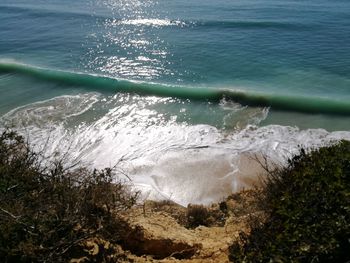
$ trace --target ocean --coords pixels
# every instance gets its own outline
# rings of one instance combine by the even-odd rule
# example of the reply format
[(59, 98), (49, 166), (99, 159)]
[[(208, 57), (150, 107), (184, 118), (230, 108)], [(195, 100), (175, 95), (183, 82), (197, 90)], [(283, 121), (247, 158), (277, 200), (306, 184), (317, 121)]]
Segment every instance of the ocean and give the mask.
[(222, 0), (215, 1), (169, 0), (0, 0), (0, 130), (11, 128), (24, 135), (33, 147), (51, 159), (63, 156), (67, 165), (82, 165), (92, 168), (117, 167), (118, 179), (127, 180), (148, 199), (169, 199), (181, 204), (195, 203), (206, 204), (220, 200), (229, 194), (255, 185), (261, 168), (254, 160), (258, 156), (264, 156), (276, 163), (282, 164), (302, 147), (310, 149), (330, 144), (342, 139), (350, 139), (350, 2), (346, 0)]

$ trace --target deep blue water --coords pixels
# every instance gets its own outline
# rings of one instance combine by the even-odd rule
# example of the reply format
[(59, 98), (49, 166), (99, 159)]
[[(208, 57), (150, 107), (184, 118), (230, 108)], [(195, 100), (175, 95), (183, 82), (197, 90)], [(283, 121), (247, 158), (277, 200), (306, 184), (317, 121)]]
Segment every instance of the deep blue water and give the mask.
[(35, 65), (59, 69), (101, 73), (117, 78), (122, 78), (191, 85), (196, 86), (200, 85), (259, 91), (268, 93), (297, 94), (327, 97), (349, 100), (350, 51), (350, 3), (346, 1), (265, 1), (261, 0), (237, 1), (88, 1), (34, 1), (2, 0), (0, 4), (0, 56)]
[(271, 94), (313, 96), (342, 100), (350, 100), (350, 66), (350, 3), (346, 1), (264, 1), (260, 0), (238, 1), (94, 1), (36, 1), (2, 0), (0, 4), (0, 58), (47, 68), (102, 74), (117, 78), (183, 85), (235, 89)]

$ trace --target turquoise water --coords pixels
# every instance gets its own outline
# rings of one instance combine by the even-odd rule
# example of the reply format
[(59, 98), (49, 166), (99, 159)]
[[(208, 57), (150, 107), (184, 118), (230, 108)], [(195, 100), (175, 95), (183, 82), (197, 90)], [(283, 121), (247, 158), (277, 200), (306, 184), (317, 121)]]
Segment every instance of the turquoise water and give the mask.
[[(318, 146), (336, 139), (347, 138), (350, 127), (350, 2), (346, 0), (244, 0), (194, 1), (142, 0), (1, 0), (0, 5), (0, 117), (0, 127), (15, 127), (37, 144), (49, 137), (53, 146), (47, 150), (48, 155), (75, 145), (71, 159), (100, 167), (109, 166), (121, 158), (129, 160), (126, 167), (139, 187), (170, 197), (170, 189), (187, 178), (178, 180), (185, 173), (194, 173), (192, 167), (198, 166), (198, 162), (205, 167), (208, 179), (212, 173), (221, 174), (221, 182), (212, 191), (212, 199), (207, 200), (202, 196), (190, 197), (187, 192), (174, 197), (178, 202), (208, 202), (224, 193), (246, 186), (247, 182), (233, 172), (238, 166), (239, 156), (248, 151), (269, 154), (278, 159), (293, 152), (298, 145)], [(183, 171), (178, 166), (192, 158), (196, 162), (188, 164), (189, 170)], [(178, 156), (186, 156), (188, 150), (193, 151), (186, 160)], [(175, 166), (164, 168), (171, 160)], [(208, 195), (207, 184), (202, 190)], [(164, 178), (174, 184), (163, 183)]]

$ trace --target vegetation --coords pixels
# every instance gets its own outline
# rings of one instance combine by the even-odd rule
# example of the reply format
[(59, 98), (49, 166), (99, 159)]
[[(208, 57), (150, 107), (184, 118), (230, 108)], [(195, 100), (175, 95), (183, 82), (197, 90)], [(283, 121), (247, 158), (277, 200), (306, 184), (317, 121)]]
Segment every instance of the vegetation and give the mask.
[(350, 262), (350, 142), (343, 141), (336, 145), (315, 150), (308, 154), (302, 149), (299, 154), (289, 161), (288, 167), (270, 171), (264, 188), (260, 193), (259, 208), (265, 214), (252, 221), (250, 235), (241, 233), (240, 239), (230, 247), (230, 260), (237, 262)]
[(227, 209), (226, 204), (227, 203), (223, 202), (218, 205), (214, 204), (210, 207), (208, 207), (201, 205), (189, 204), (186, 210), (186, 218), (184, 226), (188, 228), (195, 228), (199, 226), (213, 227), (214, 226), (224, 226), (226, 220), (227, 214)]
[[(113, 183), (112, 169), (89, 171), (85, 169), (78, 169), (74, 171), (64, 169), (61, 161), (52, 162), (49, 166), (42, 164), (42, 156), (30, 150), (22, 137), (13, 132), (7, 131), (0, 135), (0, 257), (3, 262), (67, 262), (70, 257), (78, 256), (75, 248), (92, 237), (106, 240), (110, 243), (117, 243), (122, 236), (123, 224), (118, 213), (129, 208), (135, 204), (138, 194), (130, 192), (127, 186), (121, 182)], [(98, 262), (108, 261), (103, 254)]]
[(201, 205), (189, 205), (187, 209), (187, 224), (189, 228), (195, 228), (202, 225), (203, 226), (209, 226), (210, 224), (209, 220), (210, 214), (208, 208), (205, 207)]
[[(126, 184), (119, 182), (113, 182), (113, 170), (91, 171), (85, 169), (65, 170), (62, 159), (49, 163), (40, 154), (32, 151), (22, 137), (13, 132), (7, 131), (0, 135), (0, 257), (3, 262), (66, 262), (85, 257), (85, 262), (117, 262), (125, 260), (123, 252), (116, 244), (123, 244), (127, 235), (125, 223), (120, 214), (135, 204), (139, 193), (132, 193)], [(307, 153), (303, 150), (291, 160), (286, 168), (266, 169), (268, 173), (264, 188), (254, 192), (234, 194), (225, 201), (210, 207), (191, 205), (186, 208), (178, 208), (169, 202), (163, 202), (153, 205), (155, 211), (164, 209), (171, 212), (179, 222), (189, 228), (200, 226), (223, 226), (230, 214), (238, 218), (246, 215), (247, 211), (251, 214), (250, 233), (240, 233), (240, 238), (230, 248), (230, 260), (237, 262), (350, 262), (350, 142), (344, 141), (336, 145), (315, 150)], [(254, 199), (250, 193), (257, 194)]]

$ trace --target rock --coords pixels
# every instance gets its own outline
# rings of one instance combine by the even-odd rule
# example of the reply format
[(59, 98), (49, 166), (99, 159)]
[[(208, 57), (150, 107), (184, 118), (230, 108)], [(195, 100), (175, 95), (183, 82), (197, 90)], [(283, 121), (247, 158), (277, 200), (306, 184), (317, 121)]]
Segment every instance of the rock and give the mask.
[(201, 248), (201, 244), (197, 242), (192, 232), (179, 225), (174, 218), (164, 213), (158, 212), (154, 212), (151, 214), (146, 216), (138, 210), (134, 210), (132, 215), (129, 213), (126, 220), (128, 227), (128, 232), (123, 245), (124, 248), (129, 250), (134, 254), (139, 256), (142, 255), (151, 255), (157, 259), (162, 259), (168, 257), (172, 257), (178, 259), (186, 259), (190, 258)]
[(123, 237), (122, 249), (126, 259), (118, 262), (130, 262), (141, 263), (145, 262), (170, 263), (201, 263), (218, 262), (222, 263), (229, 262), (228, 255), (228, 247), (238, 238), (240, 231), (249, 232), (248, 222), (251, 215), (259, 212), (256, 210), (255, 191), (243, 191), (229, 197), (225, 200), (225, 204), (214, 204), (207, 208), (214, 221), (207, 226), (199, 226), (193, 229), (188, 229), (188, 208), (183, 207), (168, 201), (156, 202), (148, 201), (141, 207), (135, 207), (125, 213), (122, 217), (126, 227), (126, 233)]

